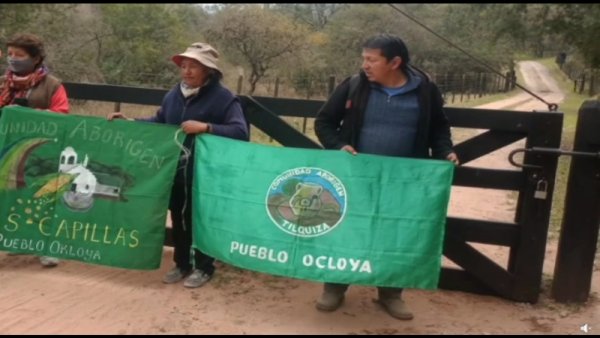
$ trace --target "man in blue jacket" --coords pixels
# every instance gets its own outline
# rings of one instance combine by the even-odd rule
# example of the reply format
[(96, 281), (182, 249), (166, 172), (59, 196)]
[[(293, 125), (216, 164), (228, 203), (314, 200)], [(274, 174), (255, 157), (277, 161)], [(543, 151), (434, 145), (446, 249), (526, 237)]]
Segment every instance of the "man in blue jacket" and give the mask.
[[(443, 109), (443, 99), (437, 86), (421, 71), (409, 65), (409, 54), (405, 44), (399, 37), (386, 34), (370, 37), (363, 45), (362, 60), (362, 72), (343, 81), (334, 91), (329, 99), (318, 113), (315, 123), (315, 131), (318, 138), (325, 148), (343, 150), (355, 155), (359, 152), (388, 156), (447, 159), (458, 165), (458, 159), (452, 148), (452, 144), (449, 124)], [(401, 298), (402, 288), (378, 287), (378, 301), (392, 317), (409, 321), (413, 316)], [(320, 310), (333, 311), (341, 306), (348, 284), (325, 283), (323, 293), (315, 306)]]

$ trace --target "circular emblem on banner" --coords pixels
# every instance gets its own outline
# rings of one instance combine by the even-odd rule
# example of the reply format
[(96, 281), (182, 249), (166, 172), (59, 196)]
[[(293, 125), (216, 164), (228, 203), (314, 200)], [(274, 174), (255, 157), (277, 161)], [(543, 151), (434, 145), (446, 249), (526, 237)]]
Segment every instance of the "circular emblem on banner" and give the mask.
[(328, 171), (319, 168), (309, 167), (300, 167), (285, 171), (274, 179), (268, 190), (266, 198), (266, 206), (267, 212), (272, 221), (282, 230), (293, 235), (303, 237), (313, 237), (322, 235), (330, 231), (340, 223), (345, 215), (347, 202), (346, 189), (340, 180)]

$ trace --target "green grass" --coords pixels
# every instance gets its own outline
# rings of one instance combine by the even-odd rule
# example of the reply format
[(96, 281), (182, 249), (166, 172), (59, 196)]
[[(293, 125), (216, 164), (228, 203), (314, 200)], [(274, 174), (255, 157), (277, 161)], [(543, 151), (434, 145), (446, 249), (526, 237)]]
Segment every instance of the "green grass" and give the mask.
[[(563, 130), (561, 142), (561, 149), (568, 150), (572, 150), (577, 120), (578, 111), (584, 101), (591, 99), (590, 97), (573, 92), (573, 83), (558, 67), (554, 61), (554, 57), (535, 60), (547, 67), (560, 88), (565, 94), (565, 98), (559, 105), (558, 111), (563, 113), (564, 118), (563, 125)], [(549, 238), (556, 238), (559, 232), (564, 212), (564, 204), (570, 164), (571, 158), (568, 156), (560, 156), (557, 169), (550, 222), (549, 229)], [(485, 96), (465, 102), (456, 102), (453, 104), (447, 104), (446, 107), (473, 107), (492, 102), (505, 99), (518, 94), (523, 91), (517, 88), (510, 92)], [(524, 84), (523, 78), (521, 73), (517, 71), (517, 82), (522, 85)], [(461, 130), (453, 131), (453, 136), (455, 143), (457, 137), (460, 138)], [(516, 194), (510, 196), (517, 198)]]
[[(572, 150), (577, 120), (578, 111), (585, 100), (591, 99), (590, 97), (573, 92), (573, 83), (558, 67), (553, 58), (536, 60), (547, 67), (560, 88), (565, 94), (565, 98), (563, 102), (559, 104), (558, 111), (564, 113), (563, 128), (563, 132), (561, 142), (561, 149), (566, 150)], [(571, 158), (568, 155), (559, 157), (557, 170), (550, 222), (550, 229), (549, 234), (550, 238), (556, 238), (560, 229), (564, 212), (564, 205)]]
[(561, 89), (566, 95), (564, 101), (559, 106), (559, 111), (564, 113), (564, 118), (563, 133), (571, 136), (570, 139), (572, 143), (577, 119), (577, 112), (585, 100), (591, 99), (590, 97), (573, 92), (573, 83), (558, 67), (552, 58), (537, 60), (549, 69), (552, 75)]
[[(469, 100), (465, 100), (462, 102), (458, 101), (459, 94), (458, 93), (454, 103), (451, 103), (449, 98), (446, 99), (447, 102), (445, 106), (448, 107), (457, 107), (470, 108), (489, 103), (502, 100), (507, 99), (521, 93), (521, 90), (515, 86), (515, 89), (505, 93), (498, 93), (490, 95), (485, 95), (479, 98), (473, 98)], [(517, 83), (523, 85), (523, 77), (519, 70), (516, 71)]]
[(518, 90), (516, 89), (505, 93), (501, 93), (490, 95), (486, 95), (479, 98), (472, 98), (469, 100), (465, 100), (461, 102), (456, 98), (454, 103), (450, 103), (447, 97), (447, 102), (444, 107), (455, 107), (470, 108), (500, 100), (506, 99), (518, 94)]

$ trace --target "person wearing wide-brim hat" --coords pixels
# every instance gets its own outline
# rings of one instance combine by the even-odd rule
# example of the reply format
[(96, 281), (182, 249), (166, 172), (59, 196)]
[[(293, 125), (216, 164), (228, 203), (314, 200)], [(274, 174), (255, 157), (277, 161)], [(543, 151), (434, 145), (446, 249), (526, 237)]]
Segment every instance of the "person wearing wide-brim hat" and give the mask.
[[(163, 282), (168, 284), (177, 283), (185, 278), (184, 286), (193, 288), (202, 286), (210, 279), (215, 270), (213, 258), (196, 249), (192, 250), (192, 211), (193, 149), (193, 141), (196, 134), (208, 133), (240, 140), (249, 140), (248, 128), (239, 99), (220, 83), (223, 74), (218, 66), (219, 52), (207, 43), (195, 42), (182, 53), (174, 55), (171, 59), (179, 68), (181, 79), (164, 97), (161, 107), (153, 117), (141, 120), (182, 126), (182, 130), (188, 135), (184, 142), (184, 146), (192, 151), (189, 158), (182, 153), (171, 194), (170, 206), (173, 233), (175, 266), (165, 275)], [(121, 113), (111, 113), (108, 118), (127, 118)]]

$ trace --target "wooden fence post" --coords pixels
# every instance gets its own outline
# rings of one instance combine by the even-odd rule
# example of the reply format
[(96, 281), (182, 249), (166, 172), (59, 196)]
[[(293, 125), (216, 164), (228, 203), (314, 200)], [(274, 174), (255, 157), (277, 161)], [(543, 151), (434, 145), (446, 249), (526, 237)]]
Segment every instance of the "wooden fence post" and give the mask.
[(332, 94), (333, 90), (335, 89), (336, 77), (332, 75), (329, 77), (328, 88), (328, 96)]
[(508, 72), (506, 72), (504, 80), (504, 92), (509, 92), (510, 90), (511, 75), (510, 71)]
[(516, 74), (514, 70), (514, 69), (510, 71), (510, 88), (511, 90), (515, 89), (516, 85)]
[[(279, 87), (280, 82), (279, 77), (276, 77), (275, 84), (274, 93), (274, 97), (276, 98), (278, 97)], [(273, 142), (273, 138), (271, 137), (269, 137), (269, 141), (270, 143)]]
[(486, 95), (490, 94), (489, 93), (489, 87), (488, 80), (489, 78), (487, 73), (482, 73), (482, 92)]
[(589, 96), (593, 96), (595, 93), (595, 75), (594, 70), (591, 70), (590, 72), (590, 76), (589, 89), (588, 87), (589, 92), (588, 94)]
[(472, 84), (471, 79), (472, 78), (471, 73), (467, 73), (466, 75), (467, 81), (466, 80), (467, 86), (467, 101), (469, 101), (471, 97), (472, 88)]
[(243, 75), (239, 75), (237, 85), (237, 93), (238, 95), (242, 93), (243, 79)]
[(278, 97), (279, 87), (280, 81), (279, 77), (276, 77), (275, 81), (274, 96), (275, 98)]
[(463, 73), (462, 75), (460, 91), (461, 92), (460, 97), (460, 102), (463, 102), (463, 96), (466, 89), (465, 87), (466, 77), (466, 73)]
[[(572, 157), (564, 207), (564, 211), (554, 273), (552, 289), (552, 297), (559, 302), (585, 302), (589, 296), (599, 229), (600, 213), (598, 209), (600, 202), (600, 169), (598, 157)], [(600, 128), (600, 100), (589, 100), (584, 102), (579, 111), (573, 151), (597, 153), (600, 151), (600, 136), (598, 132)]]
[(497, 74), (495, 76), (495, 82), (494, 93), (496, 93), (500, 92), (501, 81), (501, 77)]
[(584, 72), (581, 77), (580, 85), (579, 90), (579, 94), (583, 94), (584, 88), (585, 90), (586, 75)]

